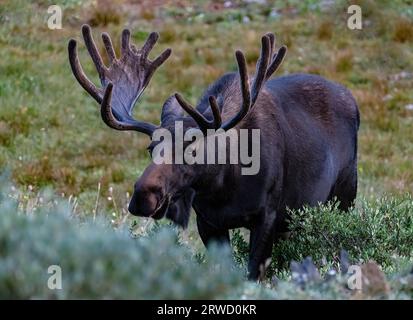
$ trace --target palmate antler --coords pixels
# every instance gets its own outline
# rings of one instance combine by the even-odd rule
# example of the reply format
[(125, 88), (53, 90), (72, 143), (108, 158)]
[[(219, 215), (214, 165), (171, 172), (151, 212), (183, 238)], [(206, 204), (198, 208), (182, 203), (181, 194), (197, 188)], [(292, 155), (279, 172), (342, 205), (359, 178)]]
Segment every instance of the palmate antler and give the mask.
[(156, 70), (171, 54), (171, 49), (167, 49), (153, 61), (149, 60), (148, 56), (150, 52), (159, 38), (159, 34), (154, 32), (150, 34), (142, 48), (138, 49), (132, 44), (130, 44), (130, 31), (126, 29), (122, 31), (121, 50), (121, 57), (117, 60), (111, 39), (108, 34), (103, 33), (102, 38), (109, 58), (110, 66), (106, 67), (103, 62), (91, 34), (91, 28), (87, 25), (82, 26), (82, 32), (85, 44), (94, 63), (98, 72), (102, 86), (102, 89), (96, 87), (87, 77), (83, 71), (79, 61), (76, 48), (77, 44), (75, 40), (71, 39), (68, 46), (69, 58), (70, 64), (74, 75), (82, 87), (101, 105), (101, 115), (104, 122), (110, 127), (117, 130), (133, 130), (144, 133), (150, 136), (157, 127), (153, 124), (139, 121), (133, 118), (132, 113), (134, 105), (148, 84), (153, 74)]
[(273, 53), (275, 38), (272, 33), (266, 33), (261, 40), (262, 44), (261, 53), (256, 66), (256, 71), (251, 89), (250, 89), (247, 70), (247, 66), (244, 54), (238, 49), (235, 54), (238, 66), (242, 99), (242, 104), (238, 113), (232, 118), (223, 123), (216, 98), (213, 96), (209, 96), (209, 102), (213, 115), (213, 120), (209, 121), (196, 109), (187, 102), (184, 99), (178, 92), (174, 95), (181, 106), (196, 122), (201, 130), (206, 133), (208, 128), (216, 130), (220, 128), (226, 131), (234, 127), (245, 118), (248, 113), (252, 110), (263, 85), (279, 67), (286, 53), (287, 49), (284, 45), (279, 49), (277, 53)]
[[(101, 115), (104, 122), (110, 127), (117, 130), (134, 130), (151, 136), (157, 127), (153, 124), (136, 120), (132, 115), (133, 107), (148, 84), (155, 71), (171, 55), (171, 49), (167, 49), (153, 61), (147, 58), (159, 37), (158, 33), (152, 32), (141, 49), (137, 49), (130, 41), (130, 31), (126, 29), (122, 31), (121, 50), (121, 57), (117, 60), (110, 36), (106, 32), (101, 35), (110, 63), (109, 67), (105, 66), (92, 37), (91, 30), (88, 25), (84, 25), (81, 29), (86, 46), (99, 74), (102, 88), (97, 88), (87, 77), (83, 71), (78, 58), (76, 40), (70, 39), (68, 47), (70, 64), (74, 75), (80, 84), (101, 106)], [(203, 114), (192, 106), (178, 93), (174, 95), (179, 104), (195, 121), (204, 133), (209, 129), (218, 129), (229, 130), (242, 121), (253, 108), (263, 85), (279, 67), (286, 53), (286, 47), (282, 46), (277, 53), (273, 53), (275, 38), (272, 33), (268, 33), (261, 38), (262, 45), (260, 57), (257, 62), (256, 71), (253, 82), (250, 89), (245, 56), (241, 51), (236, 51), (235, 55), (238, 65), (242, 98), (241, 108), (235, 116), (223, 123), (216, 97), (210, 95), (209, 102), (213, 116), (213, 121), (207, 120)]]

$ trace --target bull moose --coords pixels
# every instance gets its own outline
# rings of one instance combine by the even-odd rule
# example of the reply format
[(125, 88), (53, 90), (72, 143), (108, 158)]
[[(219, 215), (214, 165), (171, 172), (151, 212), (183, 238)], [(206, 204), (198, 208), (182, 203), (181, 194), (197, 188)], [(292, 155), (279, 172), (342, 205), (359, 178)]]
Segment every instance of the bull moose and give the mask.
[[(132, 111), (155, 71), (171, 55), (171, 49), (167, 49), (152, 61), (147, 57), (160, 36), (153, 31), (140, 49), (130, 43), (130, 31), (126, 29), (121, 34), (121, 55), (117, 59), (109, 34), (103, 33), (102, 38), (109, 60), (109, 66), (105, 66), (93, 39), (90, 27), (84, 24), (82, 32), (86, 47), (98, 71), (102, 88), (96, 87), (84, 74), (78, 58), (76, 41), (72, 39), (68, 43), (69, 60), (74, 75), (80, 84), (101, 106), (101, 117), (108, 126), (117, 130), (135, 130), (151, 137), (157, 128), (165, 128), (173, 134), (175, 121), (182, 121), (184, 131), (197, 128), (206, 134), (208, 129), (234, 130), (260, 128), (260, 171), (254, 175), (241, 175), (241, 164), (157, 164), (152, 161), (135, 184), (129, 207), (130, 214), (157, 219), (166, 217), (183, 227), (187, 226), (192, 207), (195, 211), (198, 230), (203, 243), (207, 246), (212, 240), (222, 243), (229, 243), (229, 229), (244, 227), (250, 230), (249, 278), (253, 280), (260, 278), (263, 263), (270, 257), (273, 244), (280, 234), (288, 230), (288, 209), (299, 209), (306, 205), (313, 206), (336, 198), (341, 209), (346, 210), (353, 205), (357, 190), (357, 134), (360, 122), (358, 107), (351, 93), (345, 87), (316, 75), (306, 74), (293, 74), (270, 79), (280, 65), (286, 53), (285, 45), (275, 50), (275, 36), (270, 32), (261, 38), (261, 50), (254, 76), (249, 80), (246, 59), (241, 51), (236, 51), (235, 55), (239, 71), (225, 74), (207, 89), (195, 109), (178, 93), (169, 97), (163, 104), (159, 126), (132, 118)], [(150, 153), (159, 141), (151, 141), (148, 148)]]

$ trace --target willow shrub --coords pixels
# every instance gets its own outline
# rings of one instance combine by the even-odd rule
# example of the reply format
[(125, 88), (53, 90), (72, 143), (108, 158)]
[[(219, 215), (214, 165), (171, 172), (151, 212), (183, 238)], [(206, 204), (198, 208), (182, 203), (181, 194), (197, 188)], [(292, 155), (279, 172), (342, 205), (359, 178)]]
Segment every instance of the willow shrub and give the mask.
[[(300, 261), (310, 255), (319, 267), (337, 266), (341, 250), (347, 250), (352, 263), (361, 263), (371, 260), (376, 261), (385, 271), (392, 271), (396, 266), (398, 260), (413, 260), (413, 196), (408, 194), (400, 198), (386, 197), (368, 201), (363, 199), (358, 200), (356, 207), (348, 212), (343, 212), (338, 209), (336, 204), (328, 204), (313, 208), (308, 207), (301, 210), (290, 212), (290, 218), (291, 236), (286, 240), (280, 240), (273, 250), (271, 270), (274, 275), (289, 269), (291, 260)], [(234, 232), (232, 242), (235, 248), (237, 262), (245, 263), (247, 257), (248, 247), (240, 232)]]

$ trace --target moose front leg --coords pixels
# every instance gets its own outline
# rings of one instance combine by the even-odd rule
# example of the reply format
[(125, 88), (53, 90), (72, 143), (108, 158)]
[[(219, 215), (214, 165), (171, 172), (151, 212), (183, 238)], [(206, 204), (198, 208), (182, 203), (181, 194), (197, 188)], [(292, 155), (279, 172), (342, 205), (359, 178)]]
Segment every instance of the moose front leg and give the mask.
[(206, 247), (214, 241), (221, 244), (229, 244), (230, 243), (229, 232), (227, 229), (220, 229), (212, 225), (207, 221), (203, 219), (201, 215), (197, 214), (197, 223), (198, 231), (202, 241)]
[(267, 212), (267, 210), (264, 214), (260, 214), (259, 219), (255, 225), (251, 228), (250, 237), (250, 248), (248, 270), (249, 274), (248, 276), (249, 280), (257, 280), (260, 276), (261, 270), (261, 266), (264, 267), (266, 260), (271, 257), (271, 254), (273, 246), (275, 228), (275, 224), (276, 212)]

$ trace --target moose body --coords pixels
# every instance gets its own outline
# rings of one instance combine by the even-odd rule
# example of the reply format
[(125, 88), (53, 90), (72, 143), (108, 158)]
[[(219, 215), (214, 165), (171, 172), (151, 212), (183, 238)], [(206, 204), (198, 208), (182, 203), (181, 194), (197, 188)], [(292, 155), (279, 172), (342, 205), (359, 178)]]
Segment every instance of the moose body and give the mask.
[[(195, 109), (178, 94), (171, 96), (163, 105), (160, 126), (173, 132), (176, 121), (182, 121), (185, 130), (198, 127), (204, 132), (210, 128), (229, 130), (250, 129), (260, 129), (260, 171), (254, 175), (241, 175), (241, 165), (233, 164), (150, 164), (136, 183), (129, 207), (131, 214), (159, 219), (165, 216), (183, 227), (187, 225), (191, 208), (195, 209), (198, 231), (205, 246), (212, 241), (229, 242), (229, 229), (244, 227), (250, 230), (249, 278), (256, 279), (260, 276), (261, 267), (270, 256), (273, 244), (278, 234), (287, 231), (287, 208), (298, 209), (306, 205), (313, 206), (336, 198), (344, 211), (353, 204), (357, 190), (357, 133), (359, 125), (358, 107), (351, 93), (342, 86), (316, 75), (296, 74), (268, 79), (276, 70), (286, 52), (284, 46), (273, 55), (274, 36), (268, 33), (262, 39), (262, 48), (253, 82), (249, 82), (244, 55), (238, 51), (236, 55), (240, 73), (226, 74), (208, 88)], [(77, 58), (75, 42), (69, 43), (69, 55), (74, 74), (82, 85), (101, 105), (102, 119), (111, 127), (120, 130), (135, 130), (151, 136), (157, 126), (137, 121), (131, 117), (131, 111), (135, 102), (147, 84), (154, 71), (169, 55), (171, 51), (166, 51), (152, 63), (146, 59), (157, 38), (152, 33), (141, 50), (129, 45), (129, 35), (127, 30), (123, 32), (122, 43), (123, 52), (121, 59), (116, 61), (108, 36), (102, 36), (113, 66), (102, 71), (96, 48), (87, 25), (83, 30), (86, 45), (98, 69), (105, 90), (97, 89), (84, 75)], [(125, 83), (127, 77), (122, 77), (122, 68), (127, 74), (135, 72), (138, 77), (137, 82)], [(143, 58), (135, 71), (129, 71), (124, 65)], [(152, 141), (149, 147), (150, 153), (159, 142)], [(191, 116), (185, 116), (182, 112), (183, 108)], [(117, 71), (119, 61), (122, 67)], [(115, 95), (112, 100), (112, 87)]]
[[(261, 128), (261, 158), (260, 170), (257, 175), (241, 175), (239, 166), (234, 169), (234, 165), (210, 165), (204, 174), (199, 174), (197, 182), (192, 185), (195, 191), (193, 207), (197, 215), (197, 224), (199, 233), (203, 242), (207, 245), (211, 240), (229, 242), (229, 229), (244, 227), (251, 231), (250, 277), (254, 279), (258, 276), (258, 267), (271, 253), (272, 245), (278, 234), (288, 231), (286, 222), (287, 208), (298, 209), (306, 205), (312, 206), (331, 200), (335, 197), (340, 201), (340, 207), (345, 210), (353, 203), (357, 189), (357, 132), (359, 124), (358, 108), (350, 92), (342, 86), (314, 75), (304, 74), (294, 74), (267, 81), (255, 105), (254, 112), (240, 124), (240, 128)], [(229, 98), (232, 103), (223, 104), (222, 114), (230, 118), (238, 111), (239, 102), (234, 101), (233, 93), (239, 86), (237, 74), (231, 74), (222, 78), (208, 90), (198, 106), (198, 110), (208, 110), (207, 97), (212, 94)]]

